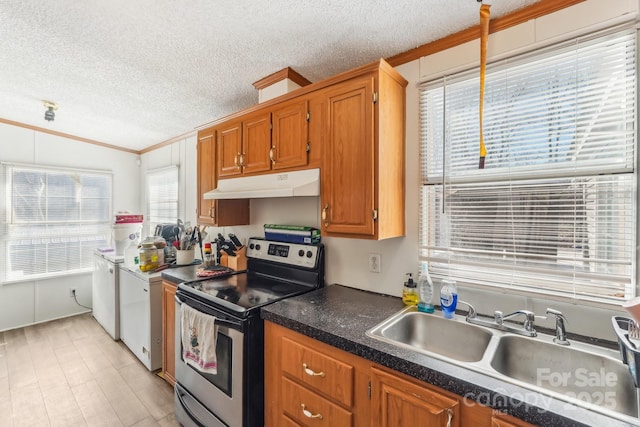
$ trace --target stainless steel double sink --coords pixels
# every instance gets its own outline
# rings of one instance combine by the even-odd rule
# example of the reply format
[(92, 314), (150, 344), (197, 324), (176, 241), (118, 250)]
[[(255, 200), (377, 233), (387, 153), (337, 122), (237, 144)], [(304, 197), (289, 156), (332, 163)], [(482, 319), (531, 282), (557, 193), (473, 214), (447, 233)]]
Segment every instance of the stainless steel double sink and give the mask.
[(437, 312), (433, 314), (421, 313), (414, 307), (409, 307), (390, 317), (368, 331), (367, 335), (373, 338), (416, 351), (435, 358), (449, 362), (564, 401), (617, 418), (633, 417), (637, 418), (639, 414), (638, 395), (627, 367), (620, 360), (620, 353), (614, 350), (574, 341), (568, 347), (553, 343), (553, 337), (540, 334), (536, 337), (526, 337), (466, 323), (464, 317), (456, 315), (453, 319), (445, 319)]

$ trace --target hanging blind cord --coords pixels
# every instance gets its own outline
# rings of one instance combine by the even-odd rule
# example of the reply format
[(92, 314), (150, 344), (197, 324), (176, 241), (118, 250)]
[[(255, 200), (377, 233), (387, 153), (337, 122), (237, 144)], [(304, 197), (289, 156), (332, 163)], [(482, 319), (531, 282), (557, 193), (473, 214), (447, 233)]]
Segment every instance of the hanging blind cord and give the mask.
[(479, 126), (480, 148), (479, 169), (484, 169), (486, 153), (486, 148), (484, 143), (483, 128), (483, 116), (484, 96), (485, 84), (486, 60), (489, 28), (490, 14), (490, 5), (486, 4), (482, 4), (480, 8), (481, 43), (480, 56), (480, 86), (479, 109)]

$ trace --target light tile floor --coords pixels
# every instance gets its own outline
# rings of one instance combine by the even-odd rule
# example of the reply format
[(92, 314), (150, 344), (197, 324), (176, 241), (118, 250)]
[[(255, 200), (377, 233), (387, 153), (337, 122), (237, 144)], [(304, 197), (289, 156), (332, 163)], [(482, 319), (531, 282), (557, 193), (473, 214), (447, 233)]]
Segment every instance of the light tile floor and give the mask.
[(179, 426), (174, 417), (173, 389), (163, 379), (149, 372), (121, 341), (115, 342), (102, 328), (89, 313), (81, 315), (0, 333), (0, 427), (39, 426)]

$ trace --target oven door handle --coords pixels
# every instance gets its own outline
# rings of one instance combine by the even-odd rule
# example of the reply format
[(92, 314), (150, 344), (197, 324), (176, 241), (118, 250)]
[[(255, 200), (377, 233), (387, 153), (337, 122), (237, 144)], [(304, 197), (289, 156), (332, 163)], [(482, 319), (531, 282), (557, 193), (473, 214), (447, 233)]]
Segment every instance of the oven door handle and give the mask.
[[(215, 318), (215, 324), (219, 326), (225, 326), (237, 330), (242, 330), (242, 323), (239, 321), (237, 321), (226, 319), (221, 318), (214, 316)], [(187, 304), (188, 307), (190, 305), (183, 301), (176, 295), (174, 298), (177, 303), (182, 304)], [(195, 311), (202, 312), (196, 308), (192, 307)], [(202, 313), (205, 314), (207, 313)]]

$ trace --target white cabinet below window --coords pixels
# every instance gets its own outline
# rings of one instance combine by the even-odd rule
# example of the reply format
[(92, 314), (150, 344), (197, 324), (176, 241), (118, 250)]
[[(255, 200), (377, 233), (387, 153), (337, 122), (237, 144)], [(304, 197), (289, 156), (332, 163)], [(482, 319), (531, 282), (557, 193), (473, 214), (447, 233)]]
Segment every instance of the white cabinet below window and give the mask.
[(151, 371), (162, 368), (162, 283), (160, 273), (154, 273), (150, 274), (137, 271), (121, 266), (120, 271), (120, 338), (141, 362)]

